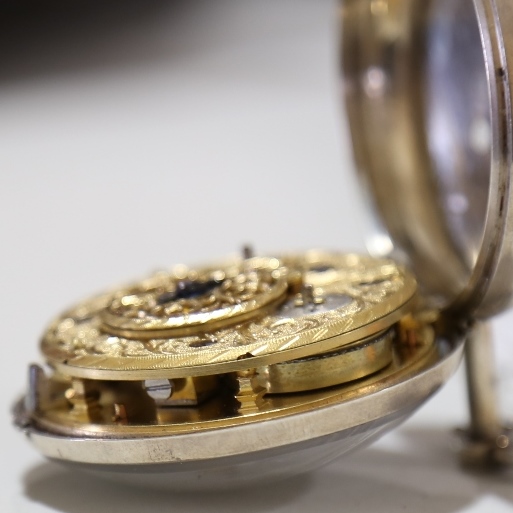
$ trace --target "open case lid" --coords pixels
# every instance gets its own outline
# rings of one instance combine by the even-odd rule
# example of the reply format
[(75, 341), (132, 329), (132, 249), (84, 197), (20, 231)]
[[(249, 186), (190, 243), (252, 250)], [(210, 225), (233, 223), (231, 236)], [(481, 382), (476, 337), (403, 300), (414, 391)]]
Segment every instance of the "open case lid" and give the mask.
[(358, 170), (374, 201), (379, 215), (395, 246), (407, 255), (421, 285), (440, 307), (466, 317), (486, 318), (504, 310), (513, 300), (513, 216), (511, 183), (512, 161), (513, 2), (509, 0), (342, 0), (343, 71), (347, 108)]

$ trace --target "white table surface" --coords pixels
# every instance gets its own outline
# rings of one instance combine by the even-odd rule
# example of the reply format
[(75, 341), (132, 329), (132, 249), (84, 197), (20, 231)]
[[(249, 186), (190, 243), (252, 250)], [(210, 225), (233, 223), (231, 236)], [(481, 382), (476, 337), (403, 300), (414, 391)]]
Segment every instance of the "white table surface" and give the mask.
[[(249, 241), (260, 250), (286, 250), (319, 247), (361, 250), (369, 227), (355, 183), (336, 74), (336, 4), (331, 0), (288, 0), (120, 1), (99, 2), (76, 0), (73, 12), (69, 2), (41, 4), (20, 12), (13, 3), (0, 17), (0, 271), (3, 351), (0, 376), (1, 512), (129, 513), (174, 511), (333, 512), (499, 513), (513, 511), (513, 475), (486, 477), (464, 473), (458, 468), (452, 429), (465, 424), (467, 412), (461, 372), (406, 424), (371, 447), (309, 475), (275, 487), (221, 495), (171, 495), (124, 488), (47, 464), (10, 425), (9, 406), (24, 388), (27, 363), (38, 360), (37, 339), (48, 320), (70, 303), (105, 287), (179, 261), (196, 261), (219, 257)], [(513, 368), (512, 313), (495, 321), (503, 409), (513, 412)]]

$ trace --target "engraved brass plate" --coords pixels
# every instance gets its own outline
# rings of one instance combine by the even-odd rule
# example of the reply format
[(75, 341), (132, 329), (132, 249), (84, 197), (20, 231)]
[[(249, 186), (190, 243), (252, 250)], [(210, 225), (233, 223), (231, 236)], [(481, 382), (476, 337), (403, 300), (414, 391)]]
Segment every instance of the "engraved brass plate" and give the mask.
[(268, 306), (284, 301), (286, 297), (287, 285), (284, 269), (280, 267), (281, 263), (275, 258), (253, 258), (208, 269), (190, 269), (184, 266), (177, 266), (170, 272), (161, 272), (115, 295), (111, 302), (100, 314), (104, 324), (103, 329), (109, 333), (135, 339), (167, 338), (200, 333), (204, 331), (212, 331), (262, 314)]
[[(42, 350), (47, 360), (61, 372), (72, 376), (99, 379), (147, 379), (165, 374), (168, 378), (187, 377), (229, 372), (262, 366), (333, 350), (376, 333), (392, 325), (411, 309), (417, 284), (410, 273), (388, 260), (378, 260), (365, 256), (322, 253), (311, 253), (279, 260), (272, 258), (238, 262), (240, 275), (228, 274), (234, 282), (241, 276), (243, 295), (238, 303), (228, 305), (220, 301), (214, 291), (208, 290), (200, 297), (196, 297), (189, 318), (184, 312), (184, 304), (181, 299), (175, 301), (178, 312), (155, 322), (166, 323), (171, 320), (179, 330), (189, 323), (196, 331), (186, 335), (172, 336), (174, 327), (147, 338), (156, 324), (151, 320), (149, 330), (138, 324), (136, 317), (132, 317), (133, 291), (137, 290), (143, 307), (155, 304), (155, 297), (168, 291), (169, 283), (176, 283), (167, 275), (157, 275), (134, 287), (101, 296), (83, 303), (66, 313), (51, 325), (43, 339)], [(228, 321), (237, 308), (251, 312), (251, 317), (229, 326), (219, 328), (218, 320)], [(205, 277), (222, 276), (230, 266), (221, 266), (189, 275), (205, 283)], [(113, 335), (111, 326), (113, 311), (130, 329), (130, 338), (124, 334)], [(312, 297), (308, 300), (297, 288), (297, 273), (301, 276), (303, 291), (308, 288)], [(266, 270), (266, 281), (261, 277), (247, 278), (256, 268)], [(248, 298), (245, 286), (249, 281), (255, 292)], [(119, 307), (124, 297), (129, 297), (127, 309)], [(139, 339), (133, 338), (136, 326), (142, 333)], [(193, 316), (203, 316), (200, 324), (192, 322)], [(288, 290), (282, 294), (284, 283), (288, 283)]]

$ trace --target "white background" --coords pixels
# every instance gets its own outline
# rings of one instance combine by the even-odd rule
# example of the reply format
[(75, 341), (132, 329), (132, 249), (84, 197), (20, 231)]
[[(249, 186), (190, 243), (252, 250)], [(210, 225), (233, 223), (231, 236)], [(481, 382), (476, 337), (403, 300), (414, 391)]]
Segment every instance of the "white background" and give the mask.
[[(117, 487), (46, 463), (10, 425), (9, 405), (24, 388), (27, 363), (38, 360), (37, 339), (50, 318), (71, 303), (105, 287), (180, 261), (199, 261), (221, 257), (249, 241), (259, 250), (287, 250), (314, 247), (361, 250), (369, 228), (354, 179), (336, 69), (336, 3), (332, 0), (119, 1), (99, 2), (77, 0), (71, 12), (70, 3), (37, 5), (21, 9), (7, 3), (0, 14), (0, 267), (2, 339), (0, 406), (2, 512), (115, 513), (181, 511), (272, 511), (431, 512), (513, 512), (513, 475), (484, 478), (459, 471), (451, 429), (467, 421), (462, 374), (458, 374), (443, 391), (405, 425), (370, 448), (284, 486), (229, 495), (172, 496)], [(511, 412), (513, 352), (511, 313), (495, 322), (503, 406)]]

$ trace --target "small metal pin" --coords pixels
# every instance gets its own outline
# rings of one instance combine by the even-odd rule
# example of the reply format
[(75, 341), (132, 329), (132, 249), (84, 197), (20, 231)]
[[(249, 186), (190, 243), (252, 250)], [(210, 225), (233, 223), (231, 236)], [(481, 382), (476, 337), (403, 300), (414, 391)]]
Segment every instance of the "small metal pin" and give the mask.
[(304, 284), (302, 290), (302, 296), (304, 305), (312, 305), (312, 307), (315, 303), (314, 292), (314, 288), (312, 284)]
[(30, 413), (34, 413), (39, 410), (42, 397), (42, 395), (46, 389), (46, 377), (44, 371), (39, 365), (33, 364), (29, 367), (29, 383), (28, 392), (25, 398), (25, 408)]
[(297, 307), (308, 308), (312, 311), (314, 311), (316, 306), (324, 303), (324, 298), (315, 295), (315, 287), (311, 284), (303, 284), (300, 294), (297, 294), (293, 304)]
[(156, 401), (166, 401), (172, 396), (174, 387), (172, 380), (162, 379), (152, 379), (144, 381), (144, 387), (147, 393), (150, 397)]
[(254, 252), (254, 248), (251, 245), (247, 244), (248, 245), (244, 245), (242, 249), (242, 253), (243, 259), (247, 260), (253, 258), (255, 254)]
[(127, 423), (128, 419), (127, 413), (126, 411), (126, 407), (122, 404), (115, 403), (114, 406), (113, 422), (122, 423)]

